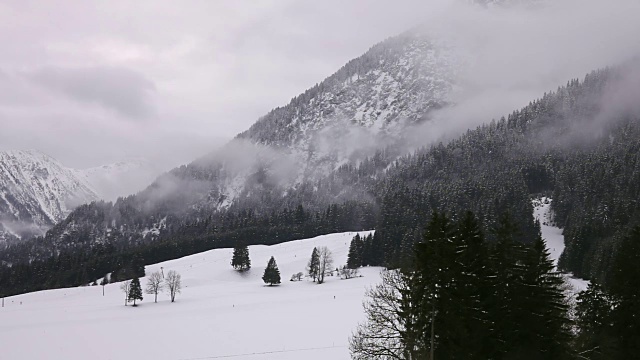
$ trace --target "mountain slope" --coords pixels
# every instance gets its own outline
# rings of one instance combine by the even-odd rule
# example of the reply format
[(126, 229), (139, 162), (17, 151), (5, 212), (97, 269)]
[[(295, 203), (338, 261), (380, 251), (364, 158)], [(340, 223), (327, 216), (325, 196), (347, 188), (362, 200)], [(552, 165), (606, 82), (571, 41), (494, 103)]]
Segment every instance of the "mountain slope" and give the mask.
[(56, 160), (40, 152), (33, 150), (29, 151), (8, 151), (0, 153), (0, 217), (5, 229), (17, 235), (23, 236), (42, 233), (46, 229), (63, 219), (77, 206), (98, 199), (98, 194), (92, 189), (90, 184), (77, 176), (73, 170), (65, 167)]
[(0, 152), (0, 244), (45, 233), (45, 231), (67, 217), (71, 211), (80, 205), (101, 199), (115, 200), (119, 196), (129, 195), (143, 189), (160, 172), (143, 160), (128, 161), (82, 170), (68, 168), (55, 159), (37, 150), (11, 151)]

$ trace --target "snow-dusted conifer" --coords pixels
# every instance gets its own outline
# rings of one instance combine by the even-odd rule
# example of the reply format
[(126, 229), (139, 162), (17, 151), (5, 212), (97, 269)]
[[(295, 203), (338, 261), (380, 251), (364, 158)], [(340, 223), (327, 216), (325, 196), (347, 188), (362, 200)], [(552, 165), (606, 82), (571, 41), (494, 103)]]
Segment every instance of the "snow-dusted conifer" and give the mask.
[(271, 286), (275, 284), (280, 284), (281, 281), (279, 269), (278, 268), (274, 257), (272, 256), (269, 261), (265, 269), (263, 277), (262, 276), (263, 281)]

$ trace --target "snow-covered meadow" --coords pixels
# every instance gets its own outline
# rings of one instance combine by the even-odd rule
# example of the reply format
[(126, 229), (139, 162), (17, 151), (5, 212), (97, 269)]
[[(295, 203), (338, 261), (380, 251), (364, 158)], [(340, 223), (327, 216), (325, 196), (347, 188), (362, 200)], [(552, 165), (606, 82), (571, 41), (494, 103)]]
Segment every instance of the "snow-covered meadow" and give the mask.
[[(345, 280), (327, 276), (325, 284), (317, 285), (310, 281), (289, 282), (292, 273), (303, 272), (314, 246), (327, 246), (333, 253), (335, 267), (345, 265), (350, 240), (356, 233), (338, 233), (271, 246), (250, 246), (252, 269), (242, 275), (230, 267), (232, 249), (218, 249), (146, 267), (147, 276), (162, 267), (165, 274), (170, 270), (177, 270), (182, 276), (183, 289), (173, 304), (166, 293), (160, 294), (158, 304), (153, 302), (153, 295), (147, 295), (138, 307), (124, 306), (124, 295), (117, 284), (106, 285), (104, 298), (101, 286), (96, 286), (50, 290), (5, 298), (5, 307), (0, 309), (0, 359), (23, 359), (213, 359), (222, 358), (255, 360), (268, 359), (349, 359), (348, 337), (364, 316), (361, 304), (367, 287), (379, 281), (380, 268), (366, 268), (361, 270), (362, 277)], [(282, 278), (282, 285), (273, 287), (265, 286), (260, 278), (270, 256), (275, 256)], [(140, 279), (144, 289), (147, 279)]]

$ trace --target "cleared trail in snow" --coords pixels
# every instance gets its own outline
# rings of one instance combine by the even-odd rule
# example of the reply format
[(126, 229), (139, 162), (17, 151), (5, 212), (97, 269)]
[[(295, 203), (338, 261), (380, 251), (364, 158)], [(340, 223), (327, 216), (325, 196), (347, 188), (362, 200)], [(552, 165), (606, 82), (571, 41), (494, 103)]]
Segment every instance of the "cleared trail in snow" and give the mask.
[[(540, 199), (533, 200), (534, 210), (534, 217), (540, 221), (542, 238), (544, 239), (549, 250), (551, 258), (554, 259), (554, 264), (557, 266), (559, 258), (565, 247), (564, 238), (562, 229), (554, 226), (552, 218), (551, 205), (552, 199), (544, 197)], [(574, 277), (570, 274), (566, 274), (566, 278), (573, 287), (576, 292), (586, 289), (589, 283), (587, 280)]]

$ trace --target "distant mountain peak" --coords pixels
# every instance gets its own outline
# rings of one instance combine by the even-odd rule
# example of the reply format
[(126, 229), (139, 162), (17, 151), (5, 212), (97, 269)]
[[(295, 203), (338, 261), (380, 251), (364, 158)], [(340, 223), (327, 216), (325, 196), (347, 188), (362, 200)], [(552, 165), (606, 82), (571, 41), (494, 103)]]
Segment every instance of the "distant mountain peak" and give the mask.
[(126, 196), (141, 190), (153, 180), (160, 172), (143, 159), (134, 159), (83, 170), (70, 169), (56, 159), (37, 149), (9, 150), (0, 152), (0, 244), (8, 237), (25, 237), (43, 234), (45, 230), (63, 219), (77, 206), (101, 199), (114, 200), (119, 196)]

